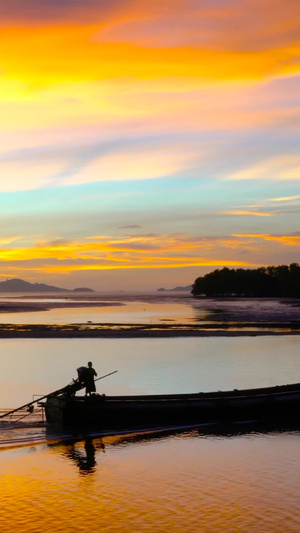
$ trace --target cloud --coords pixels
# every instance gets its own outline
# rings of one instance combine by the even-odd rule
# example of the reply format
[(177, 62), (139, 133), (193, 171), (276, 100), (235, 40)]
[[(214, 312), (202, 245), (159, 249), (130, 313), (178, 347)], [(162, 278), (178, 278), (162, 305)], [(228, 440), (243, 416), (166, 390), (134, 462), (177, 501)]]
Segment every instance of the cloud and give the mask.
[(141, 226), (134, 224), (133, 225), (129, 225), (119, 226), (119, 229), (140, 229), (141, 227)]
[[(25, 100), (33, 93), (40, 92), (48, 88), (72, 83), (97, 82), (102, 80), (125, 79), (138, 81), (174, 78), (178, 80), (186, 79), (197, 80), (202, 83), (237, 82), (250, 85), (259, 80), (272, 79), (299, 74), (299, 48), (297, 38), (291, 43), (265, 47), (255, 50), (240, 47), (228, 46), (225, 37), (222, 43), (222, 31), (218, 38), (215, 48), (208, 44), (207, 48), (201, 44), (201, 32), (197, 26), (198, 41), (192, 46), (180, 43), (165, 47), (154, 41), (147, 46), (134, 43), (134, 32), (130, 31), (127, 39), (121, 39), (118, 26), (108, 42), (96, 37), (103, 34), (103, 20), (92, 24), (46, 25), (38, 25), (34, 30), (30, 27), (10, 27), (6, 24), (1, 33), (1, 71), (5, 76), (2, 83), (7, 100), (20, 92)], [(208, 31), (213, 32), (214, 21), (212, 18)], [(111, 23), (118, 21), (118, 11)], [(102, 100), (99, 94), (97, 103)], [(225, 28), (228, 21), (223, 20)], [(196, 23), (191, 15), (192, 24)], [(140, 28), (140, 19), (136, 26)], [(130, 18), (130, 11), (126, 16)]]
[(299, 154), (282, 154), (282, 155), (264, 160), (246, 169), (225, 176), (227, 180), (233, 180), (237, 181), (242, 180), (295, 180), (300, 180), (300, 159)]
[(294, 200), (296, 200), (300, 199), (300, 195), (296, 195), (292, 196), (282, 197), (269, 199), (269, 202), (281, 202), (279, 203), (286, 202), (294, 202)]
[(0, 247), (10, 245), (13, 243), (14, 243), (20, 239), (22, 237), (18, 236), (11, 236), (13, 237), (8, 237), (0, 238)]
[(184, 45), (192, 47), (198, 46), (204, 49), (251, 50), (264, 50), (271, 45), (274, 49), (299, 43), (299, 27), (297, 23), (300, 15), (299, 1), (292, 0), (288, 12), (281, 2), (275, 3), (271, 0), (248, 0), (221, 2), (194, 2), (190, 0), (183, 0), (170, 3), (166, 0), (156, 3), (149, 3), (141, 0), (133, 3), (128, 3), (125, 15), (117, 17), (99, 32), (98, 38), (104, 41), (112, 41), (117, 38), (123, 42), (129, 41), (145, 46), (175, 46)]
[(270, 213), (254, 211), (246, 210), (240, 210), (236, 209), (238, 210), (230, 210), (224, 211), (220, 214), (234, 216), (247, 216), (266, 217), (273, 216), (274, 213)]
[[(49, 269), (52, 273), (104, 269), (162, 269), (233, 265), (246, 256), (249, 266), (296, 256), (299, 251), (291, 236), (273, 237), (298, 226), (299, 138), (300, 120), (299, 1), (291, 0), (288, 10), (284, 3), (265, 0), (222, 1), (166, 0), (151, 2), (144, 0), (12, 0), (0, 4), (1, 48), (0, 110), (0, 193), (5, 193), (1, 215), (0, 257), (6, 269)], [(26, 232), (26, 237), (14, 241), (8, 236)]]
[[(78, 241), (68, 242), (52, 241), (48, 243), (40, 241), (37, 246), (19, 245), (16, 249), (11, 245), (0, 248), (0, 259), (4, 262), (36, 262), (37, 264), (41, 261), (46, 265), (52, 265), (53, 269), (60, 270), (60, 264), (65, 270), (69, 266), (71, 270), (76, 267), (89, 269), (116, 268), (149, 268), (204, 265), (211, 264), (235, 263), (237, 259), (229, 259), (209, 258), (207, 253), (211, 251), (212, 245), (216, 240), (209, 243), (209, 239), (200, 239), (192, 238), (187, 235), (148, 235), (139, 234), (127, 236), (99, 236)], [(223, 246), (228, 241), (221, 240)]]
[(120, 150), (116, 153), (104, 155), (91, 161), (85, 168), (74, 173), (71, 177), (64, 180), (64, 185), (70, 185), (98, 181), (109, 181), (140, 180), (158, 178), (178, 173), (194, 166), (199, 156), (195, 151), (193, 147), (188, 148), (183, 146), (178, 148), (176, 145), (167, 145), (160, 147), (155, 146), (149, 147), (141, 147), (134, 150)]
[(293, 234), (241, 233), (227, 235), (196, 237), (186, 233), (168, 234), (135, 234), (123, 236), (101, 235), (63, 242), (58, 239), (50, 241), (39, 240), (36, 244), (29, 246), (26, 240), (19, 237), (18, 247), (12, 241), (0, 244), (0, 258), (2, 266), (2, 276), (28, 276), (32, 279), (44, 275), (50, 275), (58, 280), (61, 275), (75, 275), (75, 273), (94, 273), (108, 271), (131, 272), (134, 280), (136, 270), (152, 272), (151, 271), (177, 270), (196, 268), (209, 270), (225, 267), (255, 267), (263, 265), (288, 263), (297, 261), (300, 242), (299, 231)]
[(285, 213), (289, 213), (296, 212), (298, 207), (300, 206), (300, 195), (294, 195), (292, 196), (285, 196), (274, 198), (269, 198), (263, 199), (256, 203), (251, 205), (248, 205), (247, 208), (255, 210), (261, 209), (266, 207), (271, 210), (269, 214), (274, 215)]
[(43, 187), (51, 186), (53, 176), (54, 176), (62, 170), (63, 166), (61, 162), (57, 161), (35, 159), (34, 162), (15, 161), (0, 161), (0, 192), (6, 192), (32, 190)]
[(268, 241), (273, 242), (279, 243), (283, 245), (299, 247), (300, 245), (300, 237), (299, 233), (293, 233), (295, 234), (282, 235), (260, 234), (234, 234), (233, 237), (237, 237), (245, 239), (258, 240)]
[[(228, 237), (215, 237), (195, 238), (184, 234), (170, 235), (136, 235), (115, 237), (107, 235), (84, 239), (76, 242), (39, 242), (37, 246), (19, 246), (15, 249), (11, 243), (0, 249), (0, 258), (3, 263), (21, 263), (44, 265), (46, 269), (50, 269), (59, 271), (68, 269), (93, 270), (124, 268), (156, 268), (219, 265), (234, 264), (239, 265), (243, 264), (236, 257), (227, 258), (228, 251), (241, 251), (243, 244), (246, 250), (252, 250), (248, 240), (257, 241), (261, 240), (272, 241), (285, 245), (300, 245), (299, 235), (240, 234), (235, 234)], [(220, 258), (223, 249), (224, 258)], [(218, 256), (214, 256), (217, 250)]]
[(126, 0), (97, 0), (85, 0), (84, 4), (81, 0), (25, 0), (11, 0), (8, 2), (1, 2), (0, 7), (0, 15), (1, 25), (7, 25), (9, 24), (19, 26), (25, 25), (30, 26), (34, 26), (38, 24), (47, 24), (73, 22), (79, 21), (82, 23), (93, 22), (95, 17), (106, 18), (111, 12), (115, 12), (126, 4)]
[[(139, 141), (135, 147), (124, 148), (101, 146), (83, 147), (73, 154), (71, 148), (59, 149), (54, 147), (42, 150), (26, 150), (0, 156), (0, 191), (4, 192), (13, 191), (31, 190), (39, 188), (45, 188), (76, 185), (84, 183), (111, 181), (143, 180), (173, 175), (193, 167), (200, 160), (201, 154), (193, 143), (189, 145), (183, 144), (182, 145), (151, 142), (147, 143)], [(102, 151), (103, 155), (96, 157), (94, 156)]]
[(131, 42), (146, 47), (163, 47), (186, 46), (212, 50), (220, 49), (245, 51), (287, 47), (299, 42), (299, 29), (298, 22), (300, 14), (299, 1), (290, 0), (288, 11), (284, 3), (270, 0), (237, 0), (207, 2), (190, 0), (162, 0), (158, 2), (149, 2), (145, 0), (86, 0), (82, 2), (77, 0), (18, 0), (12, 0), (0, 3), (0, 20), (5, 27), (11, 24), (18, 27), (56, 24), (60, 26), (90, 24), (96, 25), (95, 37), (103, 42)]

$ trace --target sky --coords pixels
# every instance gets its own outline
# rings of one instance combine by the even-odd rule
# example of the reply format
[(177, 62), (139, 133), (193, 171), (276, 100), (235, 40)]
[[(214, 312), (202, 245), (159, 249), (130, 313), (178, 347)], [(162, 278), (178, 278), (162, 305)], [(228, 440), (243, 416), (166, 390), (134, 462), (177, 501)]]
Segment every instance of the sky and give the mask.
[(296, 0), (215, 0), (2, 0), (0, 11), (0, 279), (21, 278), (31, 282), (48, 283), (71, 289), (86, 286), (96, 290), (152, 290), (192, 284), (197, 277), (219, 268), (251, 268), (300, 262), (300, 2)]

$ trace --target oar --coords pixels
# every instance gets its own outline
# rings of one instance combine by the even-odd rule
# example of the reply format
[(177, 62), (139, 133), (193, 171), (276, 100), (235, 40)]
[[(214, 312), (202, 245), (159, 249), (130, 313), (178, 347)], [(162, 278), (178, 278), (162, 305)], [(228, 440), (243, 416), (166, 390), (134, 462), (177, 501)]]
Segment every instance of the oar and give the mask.
[[(20, 410), (30, 406), (44, 399), (49, 398), (53, 396), (56, 396), (68, 388), (69, 386), (74, 384), (74, 382), (66, 386), (51, 393), (49, 393), (37, 399), (27, 403), (19, 407), (9, 411), (4, 414), (0, 415), (0, 419), (1, 419), (14, 413)], [(100, 377), (95, 380), (96, 381), (103, 379), (119, 371), (117, 371), (117, 370), (110, 373)], [(81, 388), (84, 388), (84, 383)]]

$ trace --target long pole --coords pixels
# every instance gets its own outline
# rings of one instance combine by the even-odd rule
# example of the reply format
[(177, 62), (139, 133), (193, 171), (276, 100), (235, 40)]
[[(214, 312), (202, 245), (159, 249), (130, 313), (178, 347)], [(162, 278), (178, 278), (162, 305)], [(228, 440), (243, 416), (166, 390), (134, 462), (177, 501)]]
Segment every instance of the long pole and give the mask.
[(19, 407), (9, 411), (4, 414), (0, 416), (0, 419), (5, 417), (26, 407), (28, 407), (44, 399), (53, 395), (54, 396), (58, 395), (59, 393), (63, 391), (66, 387), (63, 387), (63, 388), (43, 396), (37, 399), (27, 403)]
[[(9, 411), (4, 414), (0, 415), (0, 419), (1, 419), (14, 413), (20, 410), (30, 406), (44, 399), (48, 398), (52, 396), (56, 396), (60, 393), (64, 391), (68, 386), (74, 384), (72, 383), (68, 385), (51, 393), (49, 393), (37, 399), (27, 403), (19, 407)], [(118, 372), (117, 370), (102, 376), (98, 378), (95, 381), (106, 378), (107, 377)], [(84, 388), (84, 385), (81, 387)]]
[(98, 378), (93, 381), (97, 381), (107, 377), (114, 374), (118, 372), (118, 370), (114, 371)]

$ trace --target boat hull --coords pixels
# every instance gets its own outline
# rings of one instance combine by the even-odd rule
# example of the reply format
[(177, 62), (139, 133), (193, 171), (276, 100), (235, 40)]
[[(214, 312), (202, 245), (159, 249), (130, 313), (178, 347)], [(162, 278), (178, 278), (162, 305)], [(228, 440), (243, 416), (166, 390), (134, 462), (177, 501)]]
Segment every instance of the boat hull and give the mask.
[(102, 428), (151, 427), (177, 425), (202, 424), (213, 422), (219, 423), (226, 422), (240, 422), (256, 420), (277, 420), (298, 419), (300, 411), (300, 384), (266, 388), (193, 394), (138, 396), (108, 396), (93, 395), (89, 397), (76, 397), (60, 396), (49, 398), (45, 404), (46, 419), (50, 423), (58, 423), (75, 426), (93, 425)]

